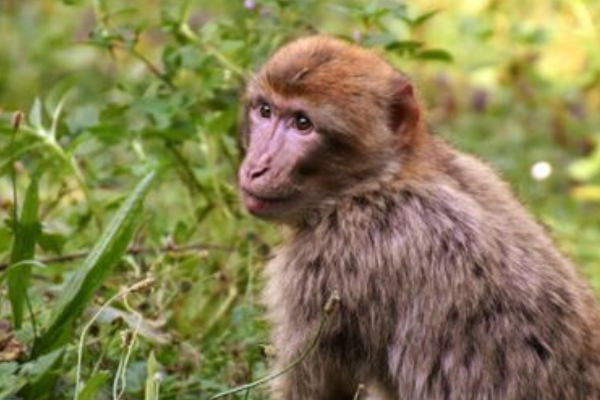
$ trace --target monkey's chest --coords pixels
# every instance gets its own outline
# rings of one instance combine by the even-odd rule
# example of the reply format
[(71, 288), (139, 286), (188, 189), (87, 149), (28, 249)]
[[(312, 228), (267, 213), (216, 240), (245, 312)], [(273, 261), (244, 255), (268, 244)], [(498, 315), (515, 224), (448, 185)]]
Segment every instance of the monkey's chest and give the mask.
[(388, 343), (398, 316), (398, 305), (402, 302), (401, 294), (409, 292), (402, 287), (407, 280), (399, 258), (401, 242), (397, 239), (392, 224), (386, 225), (376, 222), (385, 217), (361, 214), (353, 220), (327, 219), (313, 230), (297, 237), (279, 251), (267, 267), (267, 280), (266, 298), (275, 326), (283, 326), (285, 330), (316, 330), (324, 316), (326, 303), (333, 293), (337, 292), (340, 298), (339, 305), (327, 321), (321, 342), (330, 353), (360, 356), (367, 352), (373, 354), (377, 349), (370, 348), (378, 343), (383, 344)]
[[(306, 336), (310, 337), (323, 322), (324, 326), (319, 342), (324, 352), (339, 360), (359, 359), (374, 356), (385, 351), (384, 347), (379, 348), (375, 345), (388, 343), (393, 331), (393, 321), (396, 317), (396, 304), (389, 280), (399, 278), (389, 274), (372, 260), (361, 259), (361, 254), (348, 250), (348, 251), (324, 254), (315, 253), (301, 263), (287, 263), (287, 269), (269, 285), (279, 293), (273, 299), (269, 307), (284, 318), (275, 324), (282, 323), (292, 330), (308, 329)], [(327, 310), (327, 304), (335, 293), (340, 298), (333, 310)]]

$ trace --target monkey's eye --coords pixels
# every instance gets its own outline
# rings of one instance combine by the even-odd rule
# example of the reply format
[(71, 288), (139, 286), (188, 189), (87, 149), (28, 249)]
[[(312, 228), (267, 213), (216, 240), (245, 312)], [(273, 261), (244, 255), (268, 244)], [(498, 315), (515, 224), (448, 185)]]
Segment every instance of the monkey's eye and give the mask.
[(302, 114), (300, 114), (295, 117), (294, 122), (295, 127), (300, 131), (306, 132), (312, 129), (313, 125), (309, 118)]
[(266, 103), (262, 103), (259, 107), (259, 112), (262, 118), (263, 118), (267, 119), (271, 117), (272, 111), (270, 104)]

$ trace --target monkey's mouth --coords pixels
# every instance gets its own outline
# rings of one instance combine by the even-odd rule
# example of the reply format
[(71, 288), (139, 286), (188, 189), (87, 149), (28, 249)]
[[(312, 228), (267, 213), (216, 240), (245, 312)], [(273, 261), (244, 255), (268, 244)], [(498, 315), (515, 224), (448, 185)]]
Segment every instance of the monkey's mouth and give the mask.
[(242, 189), (244, 205), (250, 213), (257, 215), (267, 214), (280, 207), (288, 203), (293, 199), (293, 195), (283, 196), (271, 196), (267, 197), (254, 194), (246, 189)]

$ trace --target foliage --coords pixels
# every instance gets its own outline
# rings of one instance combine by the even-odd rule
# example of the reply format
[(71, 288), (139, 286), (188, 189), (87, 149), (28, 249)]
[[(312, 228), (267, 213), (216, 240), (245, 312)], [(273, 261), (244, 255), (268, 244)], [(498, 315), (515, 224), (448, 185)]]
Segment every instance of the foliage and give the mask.
[[(582, 267), (594, 286), (600, 290), (600, 116), (592, 111), (600, 108), (600, 5), (586, 0), (562, 0), (534, 5), (490, 0), (481, 2), (428, 0), (415, 5), (394, 1), (247, 0), (242, 3), (199, 0), (76, 0), (24, 2), (7, 0), (0, 3), (0, 201), (0, 383), (0, 398), (104, 399), (109, 398), (181, 399), (204, 398), (267, 375), (267, 334), (259, 299), (261, 265), (281, 234), (277, 230), (246, 216), (238, 203), (234, 178), (239, 160), (237, 122), (244, 83), (275, 48), (292, 38), (315, 32), (332, 33), (382, 51), (402, 69), (414, 77), (429, 108), (431, 128), (465, 150), (478, 154), (499, 168), (543, 223), (550, 225), (560, 244)], [(552, 174), (536, 175), (532, 167), (548, 162)], [(251, 398), (266, 398), (260, 387), (250, 393)], [(16, 110), (27, 110), (26, 116), (12, 120)]]

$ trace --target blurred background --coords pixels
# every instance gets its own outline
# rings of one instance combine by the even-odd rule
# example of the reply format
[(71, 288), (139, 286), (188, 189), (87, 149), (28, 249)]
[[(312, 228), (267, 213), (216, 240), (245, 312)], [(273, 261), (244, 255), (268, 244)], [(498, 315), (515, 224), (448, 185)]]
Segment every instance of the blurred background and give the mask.
[[(333, 34), (384, 52), (393, 63), (413, 77), (428, 108), (431, 129), (465, 151), (476, 154), (498, 170), (600, 293), (600, 2), (593, 0), (424, 0), (407, 3), (398, 1), (182, 0), (0, 0), (0, 398), (171, 399), (204, 398), (265, 375), (269, 341), (259, 298), (261, 268), (282, 232), (250, 217), (243, 212), (236, 194), (235, 172), (239, 161), (237, 122), (244, 81), (280, 44), (315, 31)], [(238, 397), (267, 398), (260, 387)], [(26, 114), (16, 130), (14, 116), (19, 110)]]

